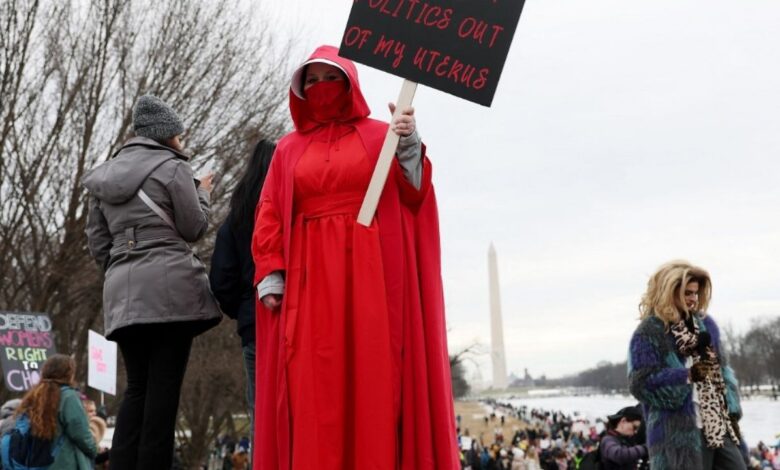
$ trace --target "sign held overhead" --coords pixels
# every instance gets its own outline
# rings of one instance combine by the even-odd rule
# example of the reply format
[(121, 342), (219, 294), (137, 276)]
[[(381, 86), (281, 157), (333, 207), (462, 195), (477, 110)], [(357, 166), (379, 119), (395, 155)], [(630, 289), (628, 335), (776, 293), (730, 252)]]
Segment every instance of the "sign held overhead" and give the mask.
[(354, 0), (339, 52), (341, 56), (485, 106), (491, 105), (525, 0)]

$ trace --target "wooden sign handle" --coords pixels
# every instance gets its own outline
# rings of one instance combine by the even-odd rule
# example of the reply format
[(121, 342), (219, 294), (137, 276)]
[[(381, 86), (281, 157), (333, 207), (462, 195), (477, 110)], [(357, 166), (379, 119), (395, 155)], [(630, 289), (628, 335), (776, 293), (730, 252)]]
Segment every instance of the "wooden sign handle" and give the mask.
[[(357, 218), (358, 223), (364, 226), (369, 226), (373, 218), (391, 166), (400, 137), (389, 126), (388, 130), (374, 171)], [(392, 119), (398, 117), (403, 109), (411, 105), (417, 87), (417, 83), (409, 80), (404, 80)]]

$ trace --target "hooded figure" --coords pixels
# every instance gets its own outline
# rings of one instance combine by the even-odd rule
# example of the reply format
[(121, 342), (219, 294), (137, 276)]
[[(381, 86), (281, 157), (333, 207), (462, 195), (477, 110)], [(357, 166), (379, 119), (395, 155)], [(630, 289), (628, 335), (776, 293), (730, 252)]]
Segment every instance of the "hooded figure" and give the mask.
[[(361, 92), (354, 64), (338, 56), (336, 47), (322, 45), (293, 76), (290, 93), (290, 109), (296, 130), (280, 140), (257, 208), (252, 250), (256, 266), (255, 279), (261, 300), (257, 305), (257, 388), (254, 469), (378, 469), (451, 470), (459, 466), (444, 317), (437, 210), (431, 182), (431, 167), (416, 132), (403, 136), (371, 226), (357, 225), (356, 218), (389, 124), (367, 118), (370, 112)], [(317, 63), (331, 66), (323, 77), (313, 76), (311, 67)], [(266, 300), (275, 294), (281, 294), (279, 309)]]
[(134, 108), (133, 117), (135, 133), (111, 159), (88, 172), (83, 183), (90, 193), (89, 214), (86, 230), (90, 252), (105, 273), (103, 300), (105, 336), (118, 344), (124, 360), (128, 383), (118, 415), (111, 451), (112, 470), (143, 468), (170, 468), (179, 395), (193, 338), (220, 322), (221, 312), (210, 290), (205, 267), (187, 244), (204, 237), (208, 225), (210, 177), (199, 183), (194, 179), (188, 156), (182, 153), (178, 137), (184, 129), (176, 113), (158, 98), (146, 95), (140, 98)]

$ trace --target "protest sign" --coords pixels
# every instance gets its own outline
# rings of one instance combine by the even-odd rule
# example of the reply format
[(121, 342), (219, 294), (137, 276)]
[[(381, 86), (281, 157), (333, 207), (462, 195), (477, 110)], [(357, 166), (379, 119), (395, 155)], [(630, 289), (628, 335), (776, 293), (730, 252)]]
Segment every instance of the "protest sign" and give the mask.
[[(485, 106), (491, 106), (525, 0), (353, 0), (353, 4), (338, 55), (405, 78), (393, 118), (397, 117), (403, 108), (411, 105), (418, 82)], [(389, 129), (357, 219), (361, 225), (369, 226), (374, 214), (390, 168), (399, 137)]]
[(51, 321), (47, 314), (39, 313), (0, 311), (0, 362), (2, 366), (4, 381), (7, 388), (14, 392), (23, 392), (30, 389), (40, 381), (40, 369), (47, 358), (56, 352)]
[(341, 56), (485, 106), (491, 105), (525, 0), (354, 0), (339, 52)]
[(116, 395), (117, 359), (117, 344), (106, 339), (101, 335), (89, 329), (88, 336), (88, 348), (89, 352), (88, 363), (88, 386), (112, 395)]

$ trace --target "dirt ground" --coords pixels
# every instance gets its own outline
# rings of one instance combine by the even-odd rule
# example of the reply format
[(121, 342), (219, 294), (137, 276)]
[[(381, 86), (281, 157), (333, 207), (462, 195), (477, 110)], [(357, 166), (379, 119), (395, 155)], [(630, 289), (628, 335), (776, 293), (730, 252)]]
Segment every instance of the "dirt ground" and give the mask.
[[(494, 433), (496, 428), (502, 429), (505, 442), (511, 442), (515, 432), (526, 427), (524, 423), (512, 416), (505, 416), (505, 421), (502, 428), (500, 418), (500, 414), (497, 414), (494, 420), (490, 419), (491, 410), (479, 402), (471, 401), (455, 401), (455, 413), (461, 417), (460, 426), (462, 434), (479, 439), (486, 444), (490, 444), (494, 442)], [(486, 425), (483, 419), (487, 416), (489, 420)]]

